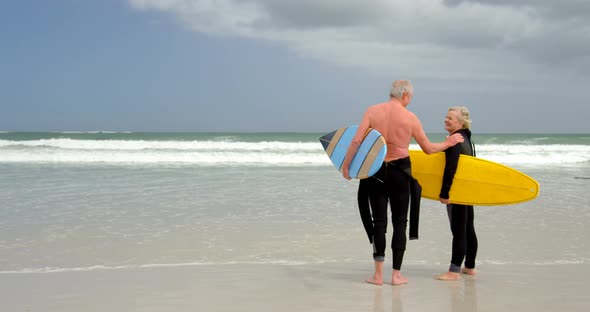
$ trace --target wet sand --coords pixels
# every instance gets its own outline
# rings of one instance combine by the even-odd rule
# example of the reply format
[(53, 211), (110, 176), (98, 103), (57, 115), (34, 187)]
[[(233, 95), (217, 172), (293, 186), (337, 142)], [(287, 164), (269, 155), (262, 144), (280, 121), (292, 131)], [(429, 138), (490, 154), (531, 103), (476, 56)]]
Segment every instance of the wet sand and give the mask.
[(584, 311), (590, 308), (586, 282), (590, 271), (589, 264), (537, 265), (484, 265), (478, 268), (481, 272), (474, 277), (464, 275), (460, 281), (446, 282), (434, 280), (433, 276), (442, 272), (445, 268), (426, 265), (405, 265), (404, 272), (411, 282), (402, 286), (374, 286), (363, 282), (371, 273), (371, 263), (332, 263), (308, 265), (232, 264), (83, 271), (77, 272), (0, 274), (0, 300), (4, 311), (186, 311), (394, 311)]

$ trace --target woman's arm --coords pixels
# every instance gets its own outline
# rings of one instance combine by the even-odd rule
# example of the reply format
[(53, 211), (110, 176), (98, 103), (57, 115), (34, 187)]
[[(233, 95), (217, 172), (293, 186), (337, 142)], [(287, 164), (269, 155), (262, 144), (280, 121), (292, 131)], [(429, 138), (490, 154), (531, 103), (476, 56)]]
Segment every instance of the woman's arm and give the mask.
[(441, 203), (448, 204), (449, 202), (449, 194), (454, 178), (457, 169), (458, 163), (461, 153), (462, 148), (461, 144), (457, 144), (445, 150), (445, 166), (441, 188), (439, 196)]

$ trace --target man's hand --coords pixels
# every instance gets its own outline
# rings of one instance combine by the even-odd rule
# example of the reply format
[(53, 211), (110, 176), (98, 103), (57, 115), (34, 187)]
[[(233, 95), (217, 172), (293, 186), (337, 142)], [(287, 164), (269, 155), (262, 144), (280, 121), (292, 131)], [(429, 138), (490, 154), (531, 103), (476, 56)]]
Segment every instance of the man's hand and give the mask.
[(448, 141), (451, 145), (452, 146), (456, 145), (456, 144), (464, 142), (464, 138), (460, 133), (456, 133), (452, 135), (447, 137), (447, 143)]
[(342, 170), (342, 174), (345, 179), (350, 180), (351, 180), (351, 177), (349, 175), (349, 169), (347, 168), (343, 168)]

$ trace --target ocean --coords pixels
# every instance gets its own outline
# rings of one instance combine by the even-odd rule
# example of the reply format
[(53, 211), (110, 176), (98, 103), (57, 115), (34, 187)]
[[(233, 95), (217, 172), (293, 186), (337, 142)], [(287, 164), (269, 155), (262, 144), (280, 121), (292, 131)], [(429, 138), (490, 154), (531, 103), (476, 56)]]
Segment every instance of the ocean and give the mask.
[[(264, 264), (297, 265), (332, 263), (357, 263), (364, 267), (372, 262), (371, 251), (360, 221), (356, 204), (357, 181), (346, 181), (331, 165), (318, 140), (322, 133), (185, 133), (55, 132), (33, 133), (1, 132), (0, 140), (0, 274), (36, 274), (80, 271), (123, 270), (159, 267), (231, 264)], [(590, 260), (590, 249), (586, 248), (590, 225), (590, 134), (573, 135), (557, 134), (475, 134), (477, 156), (516, 168), (540, 182), (540, 196), (536, 199), (522, 204), (494, 207), (476, 207), (476, 227), (480, 244), (477, 264), (484, 266), (583, 264)], [(404, 264), (421, 264), (449, 266), (451, 237), (445, 207), (436, 201), (423, 200), (419, 240), (409, 241)], [(429, 134), (431, 141), (441, 141), (445, 134)]]

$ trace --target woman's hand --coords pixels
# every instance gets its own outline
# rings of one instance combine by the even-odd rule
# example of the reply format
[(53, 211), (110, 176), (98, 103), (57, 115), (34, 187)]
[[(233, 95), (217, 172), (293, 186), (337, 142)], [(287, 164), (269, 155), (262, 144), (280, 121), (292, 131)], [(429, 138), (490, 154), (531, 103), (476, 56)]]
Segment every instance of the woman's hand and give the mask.
[(442, 204), (450, 204), (450, 199), (446, 198), (448, 199), (439, 198), (439, 199)]

